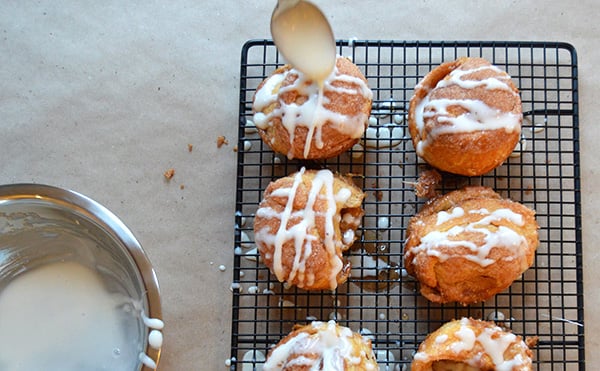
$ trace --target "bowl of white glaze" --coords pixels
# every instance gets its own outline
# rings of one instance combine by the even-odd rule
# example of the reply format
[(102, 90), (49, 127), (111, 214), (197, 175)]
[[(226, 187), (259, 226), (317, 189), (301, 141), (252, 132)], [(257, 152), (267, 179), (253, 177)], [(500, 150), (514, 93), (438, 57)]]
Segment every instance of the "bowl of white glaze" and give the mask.
[(73, 191), (40, 184), (0, 185), (0, 370), (79, 370), (144, 371), (156, 369), (160, 357), (163, 327), (159, 287), (155, 272), (143, 249), (129, 229), (110, 211), (90, 198)]

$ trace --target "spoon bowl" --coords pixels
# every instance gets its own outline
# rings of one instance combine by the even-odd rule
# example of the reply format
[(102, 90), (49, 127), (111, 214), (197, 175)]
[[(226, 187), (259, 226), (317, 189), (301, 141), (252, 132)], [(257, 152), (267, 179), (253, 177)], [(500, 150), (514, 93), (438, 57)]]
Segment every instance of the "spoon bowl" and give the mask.
[(311, 2), (303, 0), (279, 0), (272, 14), (270, 27), (272, 36), (276, 46), (285, 59), (295, 68), (299, 70), (312, 80), (317, 82), (321, 86), (326, 78), (330, 75), (334, 67), (336, 56), (336, 49), (335, 40), (331, 26), (319, 8)]

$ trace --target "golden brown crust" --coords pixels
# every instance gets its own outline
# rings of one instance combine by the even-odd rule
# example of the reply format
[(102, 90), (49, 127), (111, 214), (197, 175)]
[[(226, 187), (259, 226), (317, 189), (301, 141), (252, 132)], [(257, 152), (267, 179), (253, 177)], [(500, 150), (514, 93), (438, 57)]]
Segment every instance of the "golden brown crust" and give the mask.
[[(481, 175), (495, 168), (507, 159), (514, 149), (520, 137), (520, 124), (518, 130), (506, 130), (502, 128), (491, 130), (482, 130), (466, 132), (434, 133), (436, 129), (449, 123), (439, 120), (439, 113), (423, 119), (423, 128), (419, 129), (417, 123), (420, 105), (424, 99), (435, 100), (447, 99), (474, 100), (484, 102), (487, 106), (502, 112), (522, 116), (522, 108), (518, 90), (505, 72), (492, 69), (479, 69), (484, 66), (492, 66), (485, 59), (464, 57), (453, 61), (444, 63), (434, 69), (418, 84), (410, 101), (408, 119), (408, 128), (416, 149), (421, 141), (429, 143), (418, 154), (429, 164), (441, 170), (457, 174), (469, 176)], [(441, 87), (435, 87), (442, 80), (448, 81), (450, 73), (456, 69), (473, 71), (462, 78), (478, 81), (492, 78), (499, 79), (508, 85), (509, 89), (491, 89), (483, 85), (467, 88), (452, 83)], [(448, 109), (449, 117), (457, 117), (467, 112), (463, 106), (451, 105)]]
[[(269, 353), (265, 367), (265, 371), (273, 370), (284, 371), (306, 371), (315, 370), (315, 366), (322, 365), (316, 370), (326, 370), (322, 364), (324, 358), (323, 353), (328, 352), (327, 360), (343, 363), (345, 371), (360, 371), (371, 370), (375, 371), (379, 369), (372, 348), (371, 341), (346, 327), (340, 326), (331, 321), (329, 322), (316, 322), (303, 326), (298, 326), (277, 344)], [(293, 349), (283, 349), (287, 343), (298, 340), (299, 336), (306, 336), (304, 340), (299, 340), (305, 346), (298, 346)], [(274, 368), (269, 362), (275, 363), (272, 358), (277, 358), (278, 364)], [(340, 339), (338, 343), (331, 344), (334, 338)], [(283, 352), (282, 355), (276, 352)], [(334, 359), (328, 358), (333, 356)]]
[[(297, 241), (292, 237), (282, 240), (281, 250), (281, 271), (277, 275), (276, 251), (278, 247), (273, 238), (281, 227), (281, 215), (285, 211), (289, 196), (275, 192), (279, 190), (292, 189), (299, 173), (293, 174), (270, 183), (265, 192), (254, 221), (255, 241), (264, 263), (280, 280), (307, 290), (335, 289), (337, 285), (346, 281), (350, 272), (349, 263), (343, 261), (342, 252), (347, 250), (355, 240), (353, 233), (360, 224), (364, 212), (361, 206), (365, 194), (348, 179), (338, 175), (333, 175), (332, 190), (334, 195), (338, 195), (343, 188), (350, 196), (346, 199), (331, 199), (326, 196), (326, 187), (322, 187), (311, 209), (305, 212), (311, 200), (311, 193), (315, 184), (315, 178), (319, 172), (315, 170), (306, 170), (300, 177), (293, 200), (292, 213), (287, 223), (286, 232), (301, 227), (299, 223), (307, 223), (306, 238)], [(328, 224), (333, 232), (333, 246), (328, 246), (326, 240)], [(314, 226), (304, 218), (313, 211), (315, 211)], [(334, 212), (331, 218), (326, 217), (329, 207), (333, 207)], [(336, 250), (332, 256), (330, 248)], [(302, 236), (303, 230), (296, 236)]]
[[(328, 120), (322, 127), (321, 137), (323, 141), (321, 148), (317, 144), (317, 137), (312, 134), (310, 150), (307, 156), (304, 155), (306, 141), (309, 134), (309, 124), (296, 125), (291, 139), (290, 133), (283, 123), (281, 114), (274, 115), (265, 127), (258, 127), (258, 131), (263, 141), (275, 151), (291, 158), (306, 159), (324, 159), (334, 157), (349, 149), (360, 140), (360, 135), (350, 135), (339, 130), (337, 125)], [(357, 130), (362, 133), (366, 129), (371, 109), (372, 98), (355, 93), (348, 93), (360, 91), (360, 87), (353, 81), (334, 80), (331, 85), (342, 89), (336, 90), (328, 88), (324, 90), (325, 101), (322, 107), (337, 114), (353, 117), (364, 117), (363, 121), (357, 124), (348, 121), (343, 125), (361, 125)], [(286, 65), (277, 69), (272, 75), (287, 73), (282, 83), (275, 87), (272, 93), (277, 94), (278, 100), (259, 111), (267, 115), (280, 108), (282, 102), (288, 105), (294, 103), (301, 105), (309, 98), (296, 88), (279, 93), (281, 89), (293, 85), (300, 76), (290, 66)], [(346, 58), (338, 57), (336, 61), (336, 68), (340, 75), (344, 75), (359, 79), (366, 85), (367, 81), (359, 68)], [(257, 88), (257, 93), (265, 86), (267, 78)]]
[(421, 344), (412, 364), (411, 371), (461, 370), (468, 371), (492, 371), (500, 368), (513, 371), (525, 371), (532, 370), (532, 352), (523, 341), (522, 337), (503, 330), (492, 322), (464, 318), (460, 320), (450, 321), (429, 335)]
[(421, 282), (421, 293), (429, 300), (440, 303), (455, 302), (469, 304), (487, 300), (507, 287), (533, 264), (535, 251), (538, 245), (538, 227), (534, 211), (519, 203), (504, 199), (490, 188), (470, 186), (432, 199), (410, 220), (407, 230), (407, 238), (404, 249), (405, 266), (408, 273), (416, 277)]

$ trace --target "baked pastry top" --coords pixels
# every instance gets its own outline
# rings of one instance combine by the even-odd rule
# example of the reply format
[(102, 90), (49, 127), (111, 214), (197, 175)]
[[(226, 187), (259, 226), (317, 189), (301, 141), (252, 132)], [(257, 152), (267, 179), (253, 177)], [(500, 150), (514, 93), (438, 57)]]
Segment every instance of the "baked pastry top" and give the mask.
[(349, 149), (360, 140), (368, 124), (372, 100), (372, 93), (362, 72), (349, 59), (337, 56), (334, 72), (324, 81), (322, 89), (314, 82), (308, 79), (304, 74), (288, 65), (279, 68), (259, 85), (253, 98), (253, 119), (263, 141), (276, 152), (286, 155), (289, 159), (324, 159), (334, 157)]
[(295, 174), (281, 178), (269, 184), (255, 216), (254, 227), (255, 241), (264, 263), (276, 276), (278, 280), (308, 290), (335, 289), (338, 285), (346, 280), (350, 272), (350, 265), (343, 259), (342, 252), (350, 248), (356, 238), (355, 231), (360, 224), (364, 212), (361, 206), (365, 194), (348, 179), (334, 174), (329, 170), (307, 170), (303, 168)]
[(379, 370), (370, 340), (346, 327), (338, 325), (333, 321), (325, 322), (315, 322), (311, 324), (295, 328), (289, 335), (284, 338), (271, 350), (263, 367), (263, 371), (305, 371), (310, 370), (321, 371), (374, 371)]
[(417, 278), (421, 285), (421, 293), (431, 301), (440, 303), (453, 302), (468, 304), (484, 301), (510, 286), (512, 282), (533, 264), (535, 251), (539, 243), (538, 236), (538, 227), (533, 210), (519, 203), (508, 199), (504, 199), (490, 188), (477, 186), (469, 186), (432, 199), (409, 221), (404, 249), (404, 261), (407, 272)]
[(421, 343), (412, 363), (411, 371), (448, 371), (452, 370), (473, 371), (525, 371), (532, 370), (532, 352), (520, 336), (504, 330), (492, 322), (477, 320), (469, 318), (461, 318), (463, 319), (450, 321), (432, 333)]
[(462, 57), (454, 61), (444, 63), (429, 72), (417, 86), (409, 104), (408, 125), (414, 147), (418, 155), (427, 162), (440, 170), (467, 176), (481, 175), (495, 168), (507, 159), (514, 149), (520, 138), (522, 117), (522, 107), (518, 90), (507, 73), (483, 58)]

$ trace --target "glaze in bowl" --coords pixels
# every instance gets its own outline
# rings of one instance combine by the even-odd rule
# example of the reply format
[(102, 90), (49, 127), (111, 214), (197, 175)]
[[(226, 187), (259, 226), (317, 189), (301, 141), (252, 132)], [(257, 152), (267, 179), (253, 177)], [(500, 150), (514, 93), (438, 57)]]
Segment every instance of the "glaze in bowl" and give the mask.
[[(93, 326), (79, 318), (64, 319), (73, 329), (73, 338), (64, 337), (59, 323), (54, 324), (59, 331), (52, 338), (57, 344), (61, 341), (66, 342), (68, 353), (75, 354), (84, 340), (97, 337), (97, 332), (117, 332), (116, 336), (125, 340), (111, 344), (104, 344), (102, 338), (91, 346), (93, 355), (86, 355), (85, 362), (94, 362), (94, 369), (154, 370), (159, 361), (162, 345), (162, 317), (159, 287), (155, 272), (142, 247), (128, 228), (110, 211), (95, 201), (76, 192), (51, 186), (35, 184), (0, 185), (0, 318), (9, 316), (3, 310), (12, 311), (2, 304), (3, 291), (8, 296), (12, 284), (26, 285), (24, 280), (34, 272), (39, 275), (47, 267), (54, 267), (60, 276), (75, 267), (91, 274), (94, 283), (111, 300), (101, 307), (109, 308), (112, 324), (101, 323), (105, 317), (98, 305), (86, 313), (82, 308), (81, 316), (95, 316)], [(60, 301), (61, 295), (54, 295), (45, 299), (35, 294), (41, 305), (22, 305), (23, 311), (37, 311), (46, 315), (52, 310), (63, 316), (70, 310), (79, 310), (73, 307), (93, 303), (100, 298), (86, 298), (78, 291), (81, 298), (75, 297), (75, 305)], [(67, 364), (74, 369), (90, 368), (81, 363), (81, 356), (75, 361), (69, 361), (67, 356), (62, 360), (43, 360), (48, 367), (54, 361), (56, 369), (67, 369)], [(86, 280), (76, 276), (69, 281), (62, 277), (51, 285), (45, 280), (39, 284), (49, 284), (51, 290), (56, 290), (56, 282), (70, 282), (68, 286), (58, 288), (59, 292), (73, 292), (70, 287)], [(51, 344), (42, 352), (38, 349), (29, 349), (22, 354), (33, 354), (41, 359), (45, 351), (52, 358), (57, 353)], [(33, 366), (23, 366), (18, 356), (3, 359), (0, 355), (0, 369), (4, 366), (22, 365), (23, 369)], [(15, 335), (15, 340), (7, 345), (17, 347), (19, 335)], [(35, 321), (38, 316), (33, 315), (31, 321)], [(38, 325), (31, 325), (34, 332)], [(4, 323), (6, 328), (14, 325)], [(25, 345), (29, 340), (21, 339)], [(4, 324), (0, 321), (0, 330)]]

